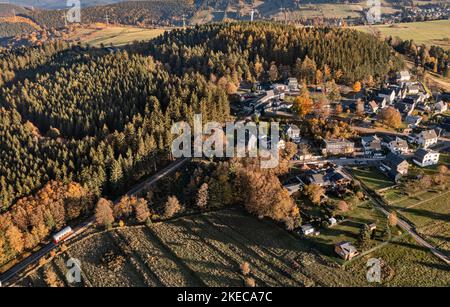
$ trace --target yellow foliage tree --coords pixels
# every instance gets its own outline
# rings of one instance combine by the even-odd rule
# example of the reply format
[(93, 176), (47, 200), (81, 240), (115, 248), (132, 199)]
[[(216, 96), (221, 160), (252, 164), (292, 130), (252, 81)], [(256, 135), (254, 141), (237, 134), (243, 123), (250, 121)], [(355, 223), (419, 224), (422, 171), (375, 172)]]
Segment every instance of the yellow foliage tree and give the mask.
[(299, 116), (303, 118), (305, 117), (312, 112), (313, 108), (313, 102), (305, 85), (304, 86), (302, 92), (300, 96), (296, 97), (293, 108), (294, 108), (294, 112), (296, 112)]
[(356, 81), (353, 85), (353, 90), (355, 93), (359, 93), (361, 91), (362, 87), (361, 83), (360, 81)]

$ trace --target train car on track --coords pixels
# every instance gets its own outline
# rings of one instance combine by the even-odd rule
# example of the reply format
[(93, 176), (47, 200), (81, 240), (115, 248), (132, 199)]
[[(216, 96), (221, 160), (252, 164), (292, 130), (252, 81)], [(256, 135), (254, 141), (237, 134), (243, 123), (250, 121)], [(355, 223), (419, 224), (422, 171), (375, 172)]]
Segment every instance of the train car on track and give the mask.
[(55, 244), (59, 244), (61, 242), (65, 240), (71, 235), (74, 233), (71, 227), (68, 226), (55, 234), (54, 236), (53, 234), (53, 241)]

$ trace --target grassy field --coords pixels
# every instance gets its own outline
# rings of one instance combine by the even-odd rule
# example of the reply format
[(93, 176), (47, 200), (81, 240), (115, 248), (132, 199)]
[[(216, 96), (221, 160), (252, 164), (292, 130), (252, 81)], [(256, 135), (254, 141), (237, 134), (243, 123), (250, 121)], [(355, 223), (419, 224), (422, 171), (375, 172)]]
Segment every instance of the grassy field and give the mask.
[[(326, 255), (339, 263), (343, 262), (341, 258), (334, 252), (334, 247), (336, 243), (347, 241), (352, 242), (356, 247), (361, 227), (366, 224), (376, 223), (378, 231), (383, 231), (386, 227), (386, 217), (380, 212), (375, 209), (370, 202), (366, 201), (358, 204), (353, 209), (346, 213), (346, 220), (338, 225), (335, 225), (326, 229), (320, 229), (320, 235), (316, 237), (311, 237), (311, 240), (318, 249)], [(375, 238), (365, 248), (365, 251), (381, 243), (383, 239)]]
[[(179, 218), (168, 222), (155, 224), (149, 227), (141, 226), (117, 229), (107, 232), (96, 233), (69, 246), (68, 250), (57, 256), (17, 283), (18, 286), (46, 286), (45, 278), (46, 272), (51, 271), (57, 276), (56, 280), (59, 286), (208, 286), (244, 286), (244, 278), (238, 266), (245, 261), (250, 264), (251, 271), (248, 276), (254, 279), (257, 286), (361, 286), (368, 285), (365, 278), (367, 257), (380, 257), (392, 273), (383, 284), (389, 286), (436, 285), (449, 285), (450, 275), (440, 262), (428, 251), (423, 249), (407, 238), (400, 241), (387, 244), (368, 255), (347, 264), (344, 269), (320, 255), (312, 246), (311, 242), (296, 238), (269, 221), (261, 221), (239, 210), (230, 209), (223, 211)], [(68, 284), (65, 277), (67, 270), (65, 263), (72, 257), (80, 259), (83, 278), (81, 284)]]
[(111, 44), (118, 46), (125, 45), (134, 41), (149, 40), (158, 36), (164, 33), (167, 29), (151, 29), (117, 26), (112, 26), (108, 27), (91, 25), (90, 27), (76, 29), (69, 37), (70, 40), (78, 41), (89, 44), (93, 46), (99, 46), (103, 44), (107, 46)]
[(354, 168), (350, 170), (356, 178), (364, 183), (369, 188), (373, 190), (378, 190), (393, 186), (395, 183), (378, 170), (375, 168), (363, 168), (365, 169), (358, 168)]
[[(411, 237), (407, 237), (394, 241), (379, 249), (357, 260), (349, 266), (346, 266), (346, 270), (354, 275), (354, 278), (365, 283), (367, 270), (366, 265), (369, 258), (377, 258), (383, 263), (382, 286), (396, 287), (401, 286), (415, 287), (422, 286), (426, 287), (437, 286), (448, 286), (450, 283), (450, 275), (447, 265), (436, 257), (425, 248), (419, 245)], [(375, 286), (379, 285), (375, 283), (370, 285)]]
[(337, 268), (335, 263), (328, 261), (310, 248), (309, 244), (294, 237), (281, 228), (267, 221), (261, 221), (236, 208), (224, 211), (179, 218), (169, 222), (156, 224), (149, 227), (136, 227), (117, 229), (107, 232), (97, 234), (73, 244), (69, 249), (29, 276), (21, 280), (19, 285), (41, 285), (45, 270), (51, 269), (56, 272), (61, 285), (68, 285), (64, 282), (65, 270), (64, 263), (70, 256), (80, 260), (83, 272), (83, 286), (244, 286), (244, 278), (239, 269), (241, 263), (246, 262), (250, 263), (251, 269), (249, 276), (253, 278), (258, 286), (351, 286), (362, 285), (355, 282), (350, 274)]
[(417, 43), (429, 45), (437, 45), (447, 49), (450, 49), (450, 20), (440, 20), (438, 21), (417, 22), (409, 23), (403, 23), (392, 25), (376, 25), (372, 27), (366, 26), (358, 26), (356, 29), (372, 33), (372, 28), (379, 30), (383, 36), (387, 37), (388, 36), (399, 37), (404, 40), (412, 39)]
[(398, 211), (412, 223), (416, 226), (417, 231), (423, 235), (427, 240), (445, 252), (450, 253), (450, 192), (447, 190), (442, 191), (438, 190), (426, 190), (418, 193), (413, 196), (408, 196), (402, 195), (400, 190), (396, 188), (391, 190), (384, 194), (384, 198), (388, 201), (390, 207)]
[(417, 228), (428, 227), (434, 224), (438, 224), (442, 222), (450, 223), (450, 193), (445, 193), (426, 201), (418, 202), (409, 206), (409, 207), (402, 210), (402, 214), (415, 224)]

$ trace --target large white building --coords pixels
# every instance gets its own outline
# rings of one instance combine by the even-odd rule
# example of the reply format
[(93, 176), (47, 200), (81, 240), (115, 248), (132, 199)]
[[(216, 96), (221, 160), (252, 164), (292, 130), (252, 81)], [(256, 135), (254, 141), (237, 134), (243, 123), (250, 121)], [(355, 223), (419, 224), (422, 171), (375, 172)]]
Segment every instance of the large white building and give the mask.
[(410, 81), (411, 77), (409, 71), (405, 70), (403, 71), (399, 71), (397, 74), (397, 82), (405, 82)]
[(438, 141), (438, 137), (435, 131), (436, 130), (431, 129), (431, 130), (422, 131), (421, 133), (417, 135), (416, 140), (419, 145), (423, 148), (427, 148), (432, 145), (437, 143)]
[(438, 164), (439, 162), (439, 156), (440, 156), (439, 152), (423, 149), (419, 149), (415, 154), (414, 159), (413, 157), (413, 162), (422, 167), (425, 167)]

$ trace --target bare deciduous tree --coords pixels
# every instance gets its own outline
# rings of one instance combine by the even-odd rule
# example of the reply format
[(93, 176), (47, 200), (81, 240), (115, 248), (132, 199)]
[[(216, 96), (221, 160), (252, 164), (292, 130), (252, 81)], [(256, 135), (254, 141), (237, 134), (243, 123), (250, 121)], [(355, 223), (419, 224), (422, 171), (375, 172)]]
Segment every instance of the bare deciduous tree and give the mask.
[(166, 203), (165, 202), (163, 218), (170, 218), (174, 216), (176, 214), (181, 211), (182, 208), (176, 196), (169, 196)]
[(103, 198), (100, 198), (97, 204), (95, 211), (95, 217), (96, 223), (105, 227), (110, 227), (114, 221), (113, 211), (111, 208), (111, 203), (110, 201)]

